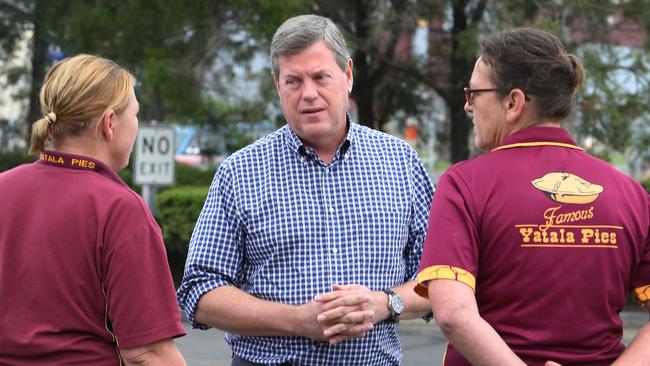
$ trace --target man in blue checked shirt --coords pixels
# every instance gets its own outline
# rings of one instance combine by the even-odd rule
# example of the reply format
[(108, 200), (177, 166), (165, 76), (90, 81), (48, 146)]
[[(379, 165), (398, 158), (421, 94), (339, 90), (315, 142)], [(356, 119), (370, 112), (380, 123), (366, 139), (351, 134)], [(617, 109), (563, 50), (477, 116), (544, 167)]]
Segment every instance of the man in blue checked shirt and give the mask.
[(346, 112), (353, 81), (352, 64), (343, 36), (331, 20), (313, 14), (290, 18), (277, 29), (271, 45), (272, 71), (287, 125), (229, 157), (218, 169), (192, 236), (183, 280), (177, 298), (195, 327), (205, 329), (211, 326), (227, 331), (226, 339), (233, 351), (232, 365), (400, 365), (402, 353), (396, 332), (398, 319), (424, 317), (429, 311), (428, 302), (413, 292), (427, 224), (433, 188), (417, 154), (408, 144), (394, 137), (351, 122)]

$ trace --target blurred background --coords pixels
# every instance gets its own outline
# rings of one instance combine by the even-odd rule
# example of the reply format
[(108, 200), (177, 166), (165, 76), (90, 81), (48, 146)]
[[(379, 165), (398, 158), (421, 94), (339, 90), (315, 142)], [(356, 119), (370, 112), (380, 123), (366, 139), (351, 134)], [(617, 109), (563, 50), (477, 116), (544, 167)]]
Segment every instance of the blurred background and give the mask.
[[(650, 115), (646, 106), (650, 100), (650, 8), (646, 1), (604, 0), (585, 1), (395, 0), (186, 0), (0, 0), (0, 171), (36, 159), (25, 154), (32, 122), (41, 116), (38, 95), (43, 76), (54, 62), (78, 53), (96, 54), (115, 60), (137, 76), (136, 93), (141, 104), (140, 123), (168, 126), (175, 128), (175, 186), (158, 187), (153, 209), (163, 229), (175, 278), (179, 281), (189, 238), (216, 167), (229, 154), (285, 124), (271, 76), (268, 49), (274, 31), (287, 17), (310, 12), (330, 17), (344, 30), (354, 62), (354, 81), (350, 112), (355, 121), (403, 138), (417, 149), (434, 181), (451, 164), (475, 155), (471, 141), (471, 120), (463, 110), (464, 100), (462, 89), (467, 84), (478, 52), (478, 41), (486, 34), (517, 26), (532, 26), (547, 29), (559, 36), (570, 51), (579, 55), (585, 65), (589, 82), (578, 96), (578, 109), (565, 124), (589, 153), (599, 156), (650, 188)], [(120, 175), (139, 192), (130, 167)]]

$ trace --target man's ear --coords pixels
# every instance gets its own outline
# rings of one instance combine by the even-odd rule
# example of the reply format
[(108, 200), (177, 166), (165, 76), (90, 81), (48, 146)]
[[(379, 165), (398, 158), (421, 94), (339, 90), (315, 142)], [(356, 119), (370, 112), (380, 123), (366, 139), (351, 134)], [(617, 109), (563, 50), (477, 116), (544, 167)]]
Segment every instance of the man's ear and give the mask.
[(353, 84), (353, 66), (352, 59), (350, 58), (347, 63), (345, 73), (346, 73), (348, 92), (348, 94), (350, 94), (352, 90)]
[(274, 75), (273, 78), (274, 84), (276, 88), (278, 95), (279, 96), (281, 95), (280, 88), (280, 84), (279, 75)]
[(115, 113), (112, 109), (108, 109), (110, 110), (105, 111), (100, 121), (101, 129), (100, 127), (102, 137), (108, 141), (112, 141), (114, 135)]
[(515, 88), (510, 91), (503, 99), (503, 107), (506, 112), (506, 121), (511, 123), (515, 123), (519, 121), (523, 114), (525, 109), (526, 103), (526, 97), (524, 93), (521, 89)]

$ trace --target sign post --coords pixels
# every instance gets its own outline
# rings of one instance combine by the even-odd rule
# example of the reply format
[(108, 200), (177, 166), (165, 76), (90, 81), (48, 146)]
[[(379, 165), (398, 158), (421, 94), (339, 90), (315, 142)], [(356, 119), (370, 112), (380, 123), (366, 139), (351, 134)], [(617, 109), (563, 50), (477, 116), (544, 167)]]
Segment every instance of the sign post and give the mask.
[(156, 186), (166, 186), (173, 185), (175, 181), (175, 166), (174, 162), (176, 145), (175, 142), (175, 131), (172, 127), (166, 126), (155, 126), (151, 125), (147, 126), (141, 125), (139, 129), (135, 145), (135, 153), (133, 170), (134, 172), (134, 183), (143, 186), (143, 197), (150, 209), (154, 212), (154, 204), (153, 200)]

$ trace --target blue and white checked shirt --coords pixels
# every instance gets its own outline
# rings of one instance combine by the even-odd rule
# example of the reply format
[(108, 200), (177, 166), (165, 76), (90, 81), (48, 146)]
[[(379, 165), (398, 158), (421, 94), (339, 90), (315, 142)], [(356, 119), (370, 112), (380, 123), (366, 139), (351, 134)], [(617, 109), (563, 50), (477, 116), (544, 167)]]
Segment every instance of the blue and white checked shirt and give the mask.
[[(394, 287), (416, 277), (434, 188), (415, 150), (398, 138), (349, 122), (349, 131), (332, 162), (327, 165), (286, 126), (232, 155), (218, 169), (192, 236), (183, 281), (178, 291), (178, 298), (194, 327), (208, 328), (194, 321), (196, 305), (202, 295), (219, 286), (232, 285), (260, 299), (295, 305), (307, 303), (317, 294), (331, 291), (332, 284), (360, 284), (374, 290)], [(346, 341), (334, 346), (302, 337), (255, 337), (226, 334), (226, 339), (235, 354), (255, 363), (276, 364), (287, 362), (297, 365), (400, 365), (402, 354), (394, 323), (380, 322), (364, 338)]]

